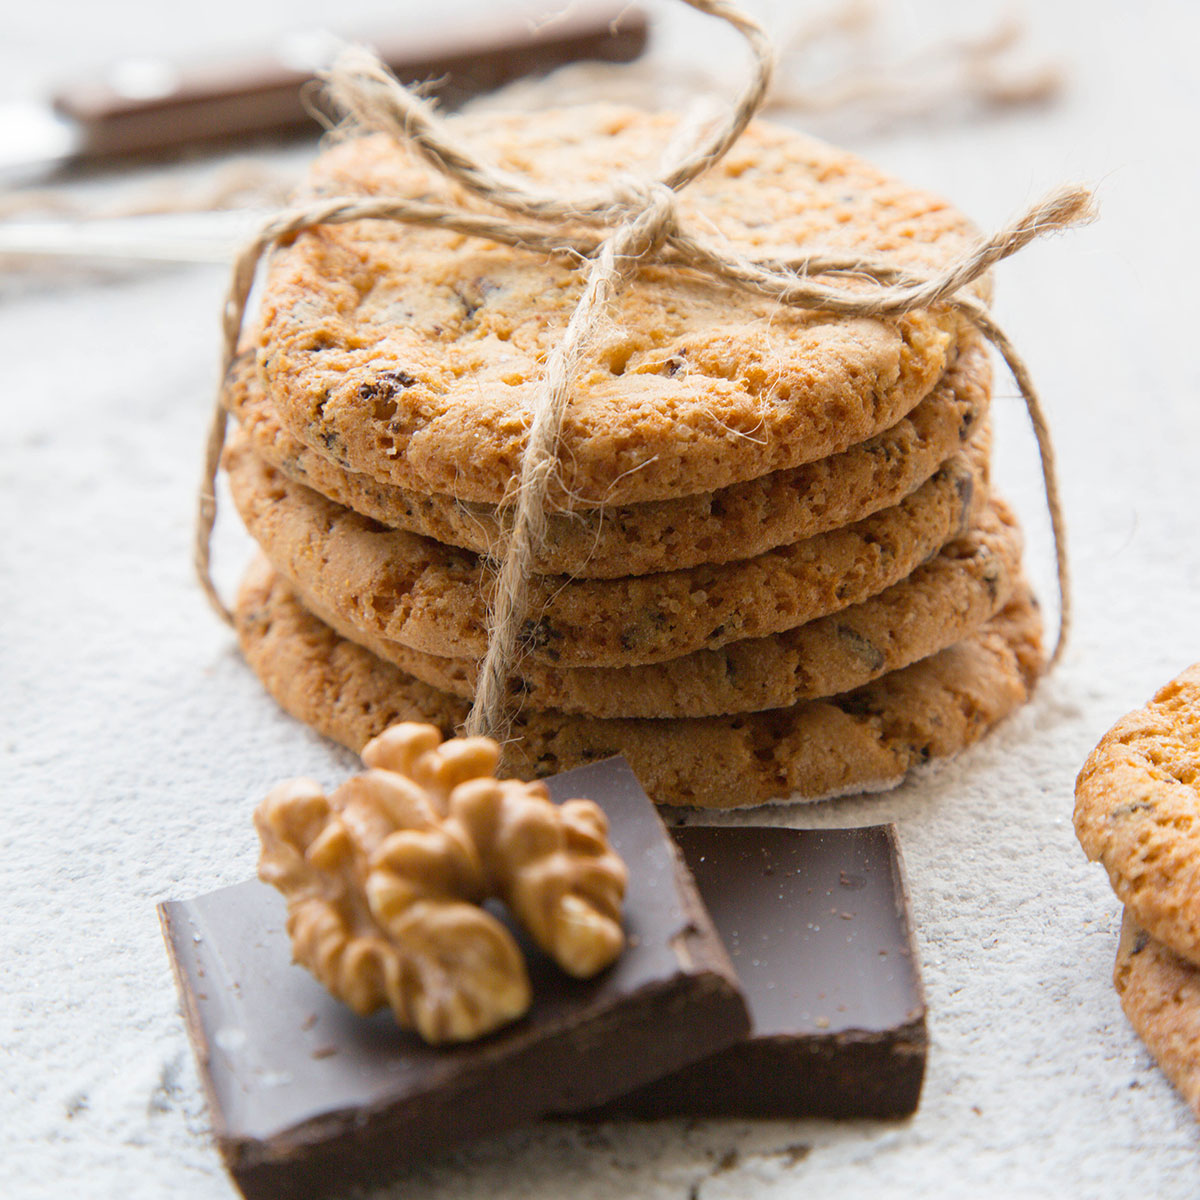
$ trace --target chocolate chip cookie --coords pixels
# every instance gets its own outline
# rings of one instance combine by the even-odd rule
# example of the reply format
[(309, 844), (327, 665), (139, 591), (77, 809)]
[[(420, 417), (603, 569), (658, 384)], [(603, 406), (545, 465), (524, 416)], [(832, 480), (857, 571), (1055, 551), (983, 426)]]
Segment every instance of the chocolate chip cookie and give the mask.
[[(268, 266), (261, 307), (258, 366), (280, 420), (294, 437), (348, 469), (395, 487), (495, 505), (506, 501), (524, 449), (531, 408), (546, 356), (558, 342), (581, 293), (583, 276), (576, 263), (453, 233), (383, 221), (309, 228), (275, 250)], [(846, 317), (793, 308), (663, 266), (646, 265), (623, 290), (575, 383), (561, 436), (553, 500), (618, 505), (701, 493), (838, 453), (895, 424), (934, 388), (954, 350), (961, 323), (943, 305), (895, 318)], [(827, 253), (884, 256), (895, 266), (924, 273), (943, 264), (974, 241), (974, 228), (945, 201), (902, 184), (861, 160), (786, 129), (756, 121), (722, 161), (678, 196), (681, 220), (691, 229), (718, 229), (727, 249), (761, 258)], [(460, 131), (499, 167), (561, 191), (593, 189), (621, 172), (654, 174), (677, 126), (678, 116), (600, 106), (536, 114), (481, 114), (460, 117)], [(316, 193), (417, 196), (478, 210), (482, 204), (385, 136), (366, 136), (338, 144), (317, 161), (311, 186)]]
[(1184, 959), (1140, 928), (1129, 910), (1125, 911), (1113, 974), (1113, 979), (1124, 1013), (1169, 1079), (1200, 1120), (1200, 967)]
[[(978, 336), (972, 334), (933, 391), (894, 426), (838, 454), (712, 491), (638, 504), (578, 507), (549, 515), (546, 541), (534, 563), (538, 573), (600, 578), (642, 574), (746, 558), (856, 521), (895, 504), (926, 481), (986, 421), (991, 389), (990, 359)], [(309, 447), (284, 428), (258, 375), (252, 349), (238, 359), (224, 389), (225, 401), (259, 456), (293, 480), (386, 525), (489, 556), (501, 551), (506, 510), (449, 495), (416, 492), (343, 467), (327, 454)]]
[(1075, 830), (1087, 855), (1105, 866), (1114, 889), (1139, 927), (1189, 961), (1200, 965), (1200, 662), (1159, 690), (1148, 705), (1125, 716), (1104, 736), (1084, 764), (1076, 783)]
[[(522, 709), (516, 716), (506, 759), (508, 772), (529, 779), (618, 754), (624, 754), (656, 803), (732, 808), (785, 800), (810, 800), (895, 786), (914, 765), (959, 752), (1027, 700), (1044, 665), (1039, 612), (1028, 591), (1022, 587), (1000, 614), (969, 637), (939, 653), (841, 696), (758, 713), (712, 718), (649, 720), (607, 720)], [(262, 561), (250, 570), (239, 595), (236, 613), (238, 636), (246, 659), (276, 700), (295, 716), (355, 750), (396, 720), (425, 719), (449, 734), (465, 720), (468, 702), (428, 686), (342, 637), (305, 610), (285, 583)]]
[[(792, 628), (864, 600), (899, 581), (969, 526), (972, 514), (982, 509), (986, 490), (969, 454), (956, 455), (919, 489), (894, 506), (854, 524), (740, 562), (617, 579), (575, 580), (560, 576), (534, 576), (523, 644), (532, 657), (559, 666), (619, 666), (659, 661)], [(486, 648), (485, 620), (492, 577), (478, 556), (407, 532), (389, 529), (298, 484), (254, 455), (244, 437), (234, 436), (225, 459), (234, 500), (249, 531), (278, 570), (328, 612), (356, 628), (432, 655), (481, 657)]]
[[(1020, 581), (1021, 534), (1008, 507), (995, 500), (970, 530), (898, 583), (864, 602), (783, 633), (738, 642), (649, 665), (608, 668), (560, 668), (526, 656), (512, 680), (513, 695), (522, 707), (604, 717), (684, 717), (711, 716), (791, 706), (800, 701), (850, 691), (882, 675), (934, 654), (973, 632), (1006, 604)], [(360, 630), (300, 589), (294, 589), (304, 606), (338, 633), (435, 688), (469, 700), (474, 695), (477, 661), (430, 655)]]

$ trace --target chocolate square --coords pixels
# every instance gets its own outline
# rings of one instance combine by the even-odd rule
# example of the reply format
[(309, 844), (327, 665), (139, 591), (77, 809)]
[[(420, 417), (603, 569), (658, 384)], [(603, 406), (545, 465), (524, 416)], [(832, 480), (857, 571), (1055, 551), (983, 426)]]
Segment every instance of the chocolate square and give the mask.
[(747, 1040), (623, 1097), (596, 1115), (654, 1117), (676, 1115), (795, 1117), (890, 1117), (910, 1114), (917, 1106), (924, 1074), (927, 1045), (924, 996), (912, 942), (902, 867), (893, 826), (822, 830), (686, 827), (673, 830), (741, 982), (752, 1012), (753, 1032)]
[(556, 801), (584, 795), (598, 802), (609, 817), (611, 840), (630, 869), (624, 919), (629, 945), (614, 966), (591, 981), (572, 980), (524, 941), (534, 993), (533, 1007), (523, 1020), (479, 1042), (436, 1049), (397, 1027), (389, 1011), (358, 1018), (291, 959), (283, 897), (255, 880), (191, 900), (163, 903), (160, 912), (219, 1148), (237, 1184), (248, 1197), (313, 1197), (386, 1178), (402, 1166), (546, 1114), (594, 1106), (742, 1039), (748, 1030), (748, 1015), (726, 956), (669, 836), (627, 763), (614, 758), (547, 781)]

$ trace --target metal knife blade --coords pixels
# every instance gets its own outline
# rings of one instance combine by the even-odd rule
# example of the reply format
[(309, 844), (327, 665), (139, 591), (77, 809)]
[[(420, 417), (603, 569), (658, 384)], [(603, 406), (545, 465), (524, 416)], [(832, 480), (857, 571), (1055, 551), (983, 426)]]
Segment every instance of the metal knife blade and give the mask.
[[(0, 180), (10, 184), (65, 165), (165, 153), (199, 145), (228, 144), (251, 136), (288, 134), (317, 128), (301, 90), (329, 60), (338, 39), (323, 33), (290, 34), (267, 56), (186, 66), (155, 59), (119, 62), (100, 77), (61, 90), (47, 103), (19, 101), (0, 103)], [(525, 12), (490, 7), (470, 22), (461, 20), (449, 27), (412, 29), (399, 37), (365, 38), (404, 83), (429, 82), (431, 92), (449, 107), (528, 74), (543, 73), (565, 63), (580, 60), (631, 61), (643, 51), (649, 25), (645, 13), (618, 0), (589, 0), (534, 28)]]

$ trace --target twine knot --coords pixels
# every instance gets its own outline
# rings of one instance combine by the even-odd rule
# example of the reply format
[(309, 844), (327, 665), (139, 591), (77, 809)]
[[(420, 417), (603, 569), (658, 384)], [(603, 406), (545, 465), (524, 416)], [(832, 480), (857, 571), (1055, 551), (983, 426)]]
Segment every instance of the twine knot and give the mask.
[(620, 237), (628, 243), (625, 252), (643, 257), (654, 255), (671, 234), (679, 229), (677, 198), (676, 191), (664, 181), (628, 176), (620, 179), (614, 187), (613, 215), (619, 215), (620, 225), (611, 237)]
[[(848, 316), (892, 317), (936, 304), (947, 305), (977, 327), (1002, 355), (1019, 388), (1037, 438), (1056, 554), (1061, 619), (1051, 663), (1062, 653), (1071, 617), (1065, 531), (1049, 430), (1027, 367), (982, 302), (964, 290), (994, 265), (1039, 237), (1091, 218), (1091, 194), (1081, 186), (1062, 189), (928, 278), (915, 276), (886, 261), (800, 254), (790, 259), (750, 259), (683, 227), (676, 194), (726, 156), (764, 102), (774, 67), (774, 51), (764, 30), (730, 0), (683, 0), (689, 7), (729, 22), (748, 42), (755, 62), (751, 76), (723, 123), (696, 137), (660, 179), (621, 178), (600, 194), (566, 197), (540, 191), (530, 182), (490, 165), (461, 140), (425, 100), (401, 86), (372, 53), (353, 47), (342, 53), (329, 78), (329, 93), (356, 127), (384, 132), (487, 206), (483, 213), (455, 203), (401, 197), (328, 199), (272, 219), (238, 258), (225, 310), (224, 377), (233, 361), (258, 263), (275, 241), (311, 226), (376, 218), (453, 231), (547, 254), (574, 256), (585, 264), (581, 296), (560, 341), (550, 353), (529, 416), (528, 432), (503, 555), (497, 565), (490, 616), (488, 649), (481, 666), (466, 732), (504, 738), (508, 682), (516, 664), (534, 564), (545, 537), (547, 500), (558, 464), (559, 440), (574, 378), (616, 293), (642, 263), (678, 268), (794, 306)], [(219, 398), (208, 443), (197, 526), (196, 564), (203, 587), (217, 611), (233, 620), (210, 579), (210, 543), (215, 514), (214, 486), (228, 418)]]

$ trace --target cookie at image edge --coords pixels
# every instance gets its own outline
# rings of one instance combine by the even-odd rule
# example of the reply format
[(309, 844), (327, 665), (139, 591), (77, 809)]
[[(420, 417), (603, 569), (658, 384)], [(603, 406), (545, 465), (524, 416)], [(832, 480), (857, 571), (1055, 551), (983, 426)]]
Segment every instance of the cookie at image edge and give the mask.
[(1130, 912), (1125, 910), (1112, 978), (1124, 1013), (1165, 1074), (1200, 1120), (1200, 969), (1173, 952), (1140, 927)]
[(1075, 830), (1086, 854), (1106, 868), (1114, 891), (1140, 926), (1184, 958), (1200, 965), (1200, 665), (1196, 663), (1158, 691), (1148, 705), (1130, 713), (1109, 730), (1088, 757), (1076, 781)]

